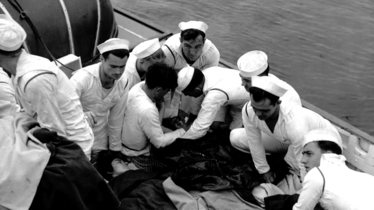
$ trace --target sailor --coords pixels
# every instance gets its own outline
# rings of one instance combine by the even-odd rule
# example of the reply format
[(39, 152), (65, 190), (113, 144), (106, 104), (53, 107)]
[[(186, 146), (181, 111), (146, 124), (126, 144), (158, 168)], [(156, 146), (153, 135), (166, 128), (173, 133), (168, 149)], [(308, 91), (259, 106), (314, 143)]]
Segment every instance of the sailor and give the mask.
[(307, 173), (304, 180), (302, 189), (299, 197), (297, 203), (293, 206), (293, 210), (310, 209), (314, 209), (318, 202), (324, 209), (373, 209), (374, 205), (372, 194), (372, 189), (374, 189), (374, 177), (370, 175), (352, 170), (347, 167), (345, 163), (346, 159), (342, 154), (343, 147), (340, 135), (330, 130), (313, 130), (309, 132), (304, 136), (302, 145), (303, 151), (303, 155), (302, 162), (305, 166)]
[(101, 151), (112, 151), (120, 154), (121, 147), (121, 133), (124, 114), (124, 108), (126, 104), (128, 90), (129, 90), (128, 80), (123, 74), (129, 55), (129, 43), (126, 39), (112, 38), (97, 46), (100, 53), (100, 62), (83, 68), (75, 72), (70, 79), (73, 84), (78, 95), (84, 111), (93, 131), (95, 140), (92, 149), (91, 162), (95, 163)]
[[(288, 90), (280, 99), (283, 102), (287, 101), (292, 102), (300, 106), (301, 106), (301, 100), (299, 95), (293, 87), (287, 83), (269, 72), (270, 70), (270, 66), (268, 62), (268, 58), (267, 54), (262, 51), (257, 50), (253, 50), (248, 52), (244, 54), (238, 59), (237, 64), (240, 74), (239, 73), (243, 85), (248, 92), (251, 85), (251, 76), (268, 76), (274, 80), (276, 80), (279, 85)], [(288, 144), (284, 144), (276, 139), (262, 132), (261, 134), (264, 147), (266, 152), (282, 154), (280, 153), (286, 153), (288, 149)], [(233, 129), (230, 134), (230, 138), (234, 141), (246, 141), (247, 137), (246, 133), (244, 128)]]
[(18, 112), (19, 114), (21, 107), (17, 104), (14, 89), (10, 79), (7, 73), (0, 67), (0, 111), (1, 115), (6, 116), (16, 116)]
[(122, 153), (137, 167), (149, 171), (155, 171), (163, 167), (162, 164), (152, 158), (151, 150), (151, 145), (157, 148), (164, 147), (174, 142), (175, 140), (183, 135), (187, 129), (185, 125), (178, 129), (168, 133), (164, 133), (161, 126), (160, 113), (159, 113), (162, 109), (163, 100), (164, 95), (170, 91), (173, 91), (178, 86), (177, 73), (170, 67), (163, 63), (156, 63), (149, 67), (147, 72), (145, 81), (138, 83), (129, 91), (127, 105), (125, 109), (125, 116), (123, 124), (122, 139)]
[(195, 68), (203, 70), (210, 67), (214, 66), (218, 66), (219, 61), (220, 57), (220, 53), (216, 47), (210, 40), (206, 38), (206, 32), (208, 28), (207, 24), (201, 21), (191, 21), (187, 22), (180, 22), (178, 25), (182, 33), (178, 33), (170, 37), (164, 44), (162, 48), (166, 56), (165, 62), (170, 66), (178, 71), (187, 65), (191, 66)]
[[(203, 94), (203, 100), (201, 104), (201, 108), (196, 118), (192, 123), (190, 129), (181, 137), (185, 139), (195, 139), (203, 137), (210, 128), (214, 121), (220, 122), (225, 121), (226, 111), (228, 111), (232, 119), (229, 129), (240, 128), (243, 124), (241, 111), (245, 103), (249, 101), (248, 93), (243, 86), (240, 85), (240, 81), (239, 72), (234, 70), (220, 67), (211, 67), (202, 71), (193, 67), (187, 66), (180, 71), (178, 75), (178, 90), (182, 92), (185, 95), (195, 97), (199, 97)], [(220, 111), (220, 109), (225, 109), (225, 111)]]
[[(165, 62), (176, 70), (179, 71), (186, 66), (191, 66), (198, 69), (203, 70), (213, 66), (218, 66), (220, 58), (220, 54), (217, 48), (210, 40), (206, 38), (206, 33), (208, 28), (207, 24), (201, 21), (190, 21), (186, 22), (180, 22), (179, 25), (181, 32), (170, 37), (164, 44), (162, 48), (166, 56)], [(172, 117), (177, 114), (183, 118), (187, 117), (190, 114), (191, 110), (195, 110), (192, 114), (196, 117), (197, 113), (195, 108), (191, 108), (201, 103), (202, 99), (201, 97), (196, 99), (179, 94), (176, 92), (172, 101), (171, 100), (171, 94), (166, 95), (165, 99), (166, 107), (167, 107), (166, 116)]]
[(327, 120), (311, 110), (306, 109), (289, 101), (281, 101), (280, 99), (288, 90), (277, 84), (277, 81), (267, 76), (252, 76), (252, 86), (249, 90), (251, 103), (246, 104), (242, 110), (243, 122), (247, 138), (230, 138), (232, 146), (241, 151), (251, 154), (256, 168), (263, 177), (265, 181), (270, 183), (274, 181), (275, 176), (268, 164), (266, 160), (265, 151), (262, 139), (262, 132), (269, 136), (289, 145), (287, 154), (285, 160), (302, 179), (305, 175), (305, 169), (301, 163), (302, 153), (302, 139), (305, 134), (311, 130), (318, 129), (328, 129), (337, 132), (336, 128)]
[(57, 132), (57, 134), (77, 143), (90, 159), (91, 149), (94, 138), (92, 131), (87, 121), (78, 97), (73, 86), (65, 74), (56, 66), (47, 59), (27, 53), (22, 47), (26, 37), (26, 32), (19, 24), (6, 15), (0, 15), (0, 64), (5, 70), (11, 74), (17, 100), (29, 116), (36, 118), (41, 127)]
[(129, 90), (136, 84), (144, 80), (148, 67), (153, 64), (163, 62), (165, 58), (165, 54), (161, 49), (160, 43), (158, 38), (145, 41), (137, 45), (132, 51), (126, 64), (125, 70), (124, 74), (127, 78), (129, 82)]

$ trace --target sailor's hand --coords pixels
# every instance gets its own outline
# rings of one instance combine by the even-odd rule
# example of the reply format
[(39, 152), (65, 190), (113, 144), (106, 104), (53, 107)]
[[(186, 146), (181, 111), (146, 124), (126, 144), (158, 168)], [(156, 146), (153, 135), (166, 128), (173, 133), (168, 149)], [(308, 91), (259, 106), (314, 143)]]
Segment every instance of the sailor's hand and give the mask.
[(85, 112), (85, 118), (89, 124), (92, 129), (97, 122), (97, 118), (95, 114), (93, 112), (89, 111), (90, 112)]
[(186, 131), (188, 131), (190, 128), (192, 124), (193, 123), (184, 123), (182, 126), (182, 128)]
[(265, 182), (268, 183), (273, 183), (276, 177), (275, 173), (274, 173), (270, 170), (264, 174), (262, 174), (262, 176)]

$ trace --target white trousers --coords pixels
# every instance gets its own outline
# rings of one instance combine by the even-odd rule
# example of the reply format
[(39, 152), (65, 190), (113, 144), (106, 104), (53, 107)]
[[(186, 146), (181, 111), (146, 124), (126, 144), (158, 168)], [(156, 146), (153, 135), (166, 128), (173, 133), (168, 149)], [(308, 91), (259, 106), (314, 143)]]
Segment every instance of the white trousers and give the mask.
[[(286, 153), (284, 160), (291, 166), (294, 170), (299, 171), (299, 168), (297, 163), (295, 154), (294, 152), (289, 145), (281, 142), (272, 136), (269, 135), (263, 132), (261, 132), (262, 142), (266, 153), (272, 153), (277, 154), (282, 153)], [(248, 139), (244, 128), (239, 128), (231, 131), (230, 136), (230, 141), (232, 146), (240, 151), (244, 152), (245, 153), (250, 153), (249, 139)]]

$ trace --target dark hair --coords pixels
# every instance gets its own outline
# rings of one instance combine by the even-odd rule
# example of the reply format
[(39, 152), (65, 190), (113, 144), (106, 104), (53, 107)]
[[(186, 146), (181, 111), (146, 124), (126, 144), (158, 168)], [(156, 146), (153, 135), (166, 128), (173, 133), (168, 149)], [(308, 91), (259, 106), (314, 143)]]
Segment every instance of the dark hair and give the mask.
[(23, 48), (23, 46), (22, 46), (16, 50), (12, 51), (8, 51), (0, 50), (0, 54), (7, 56), (12, 56), (19, 53)]
[(270, 70), (270, 66), (268, 63), (268, 67), (265, 69), (266, 70), (257, 76), (268, 76)]
[(279, 97), (272, 94), (259, 88), (255, 87), (250, 87), (249, 90), (250, 94), (251, 94), (253, 99), (255, 102), (259, 102), (266, 99), (269, 99), (272, 105), (274, 105), (279, 101)]
[(342, 154), (342, 150), (339, 145), (334, 142), (328, 141), (319, 141), (317, 142), (320, 149), (325, 152), (330, 151), (333, 153), (340, 155)]
[(195, 29), (188, 29), (181, 32), (181, 40), (189, 41), (190, 40), (194, 40), (200, 35), (201, 35), (204, 41), (205, 36), (205, 33), (199, 30)]
[(155, 52), (148, 56), (144, 58), (141, 59), (144, 60), (148, 60), (153, 59), (155, 60), (160, 59), (164, 57), (166, 57), (166, 56), (162, 49), (161, 48), (159, 49)]
[(105, 60), (107, 59), (110, 54), (114, 54), (113, 55), (122, 59), (122, 58), (130, 56), (129, 55), (129, 50), (123, 49), (115, 49), (117, 50), (108, 51), (103, 53), (102, 55)]
[(182, 92), (188, 91), (192, 91), (197, 87), (203, 82), (205, 77), (204, 76), (204, 75), (201, 70), (200, 70), (196, 68), (194, 68), (194, 73), (190, 82), (188, 85)]
[(160, 87), (165, 90), (165, 89), (169, 89), (174, 90), (178, 85), (178, 76), (175, 70), (171, 67), (164, 63), (156, 63), (148, 67), (150, 68), (147, 70), (145, 82), (148, 87), (148, 88), (153, 89), (157, 87)]

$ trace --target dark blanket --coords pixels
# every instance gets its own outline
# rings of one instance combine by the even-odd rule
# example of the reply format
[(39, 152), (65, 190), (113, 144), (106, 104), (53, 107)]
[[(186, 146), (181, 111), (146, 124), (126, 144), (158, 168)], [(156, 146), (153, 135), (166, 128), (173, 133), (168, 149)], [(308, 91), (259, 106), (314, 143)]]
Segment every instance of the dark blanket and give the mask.
[(79, 146), (75, 143), (58, 136), (55, 132), (51, 132), (45, 129), (41, 129), (34, 132), (34, 136), (44, 143), (46, 143), (48, 148), (51, 152), (51, 157), (44, 171), (35, 196), (30, 208), (32, 210), (41, 210), (45, 209), (56, 210), (64, 210), (68, 209), (75, 210), (85, 210), (114, 209), (119, 206), (119, 201), (113, 192), (104, 180), (91, 164)]
[(121, 204), (118, 210), (131, 210), (148, 209), (150, 210), (155, 209), (172, 210), (176, 210), (176, 208), (167, 195), (166, 195), (162, 185), (163, 181), (168, 177), (168, 174), (151, 173), (141, 170), (130, 170), (112, 179), (109, 183), (110, 186), (121, 201)]
[[(154, 154), (165, 162), (174, 167), (174, 172), (171, 178), (178, 185), (187, 191), (194, 190), (204, 191), (209, 190), (226, 190), (235, 189), (243, 199), (255, 204), (258, 204), (252, 193), (253, 188), (264, 182), (255, 168), (250, 154), (242, 153), (231, 146), (229, 139), (230, 130), (218, 130), (213, 133), (209, 133), (204, 137), (198, 140), (187, 140), (179, 139), (173, 144), (163, 149), (155, 151)], [(268, 159), (270, 166), (277, 176), (277, 181), (282, 180), (286, 174), (288, 166), (284, 161), (282, 156), (274, 156)]]

